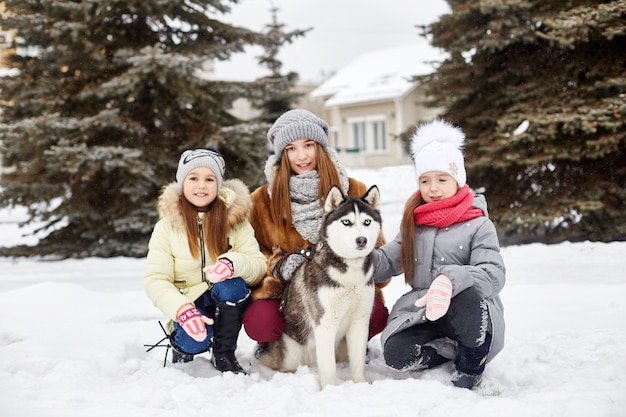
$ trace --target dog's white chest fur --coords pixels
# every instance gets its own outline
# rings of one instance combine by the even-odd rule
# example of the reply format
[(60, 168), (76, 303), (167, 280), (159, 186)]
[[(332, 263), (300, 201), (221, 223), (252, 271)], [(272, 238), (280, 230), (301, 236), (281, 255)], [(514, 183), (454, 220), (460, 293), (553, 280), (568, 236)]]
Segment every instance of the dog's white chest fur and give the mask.
[(364, 258), (357, 258), (353, 259), (344, 259), (344, 261), (347, 265), (347, 271), (342, 271), (335, 267), (329, 266), (327, 271), (330, 278), (337, 282), (343, 287), (361, 287), (368, 283), (372, 276), (373, 272), (373, 266), (370, 267), (368, 271), (363, 271)]
[[(317, 295), (325, 315), (337, 320), (341, 323), (348, 324), (355, 319), (364, 315), (369, 316), (371, 314), (374, 292), (374, 287), (369, 282), (373, 272), (373, 267), (365, 275), (363, 272), (363, 259), (347, 260), (348, 266), (348, 270), (344, 272), (330, 266), (327, 271), (330, 278), (339, 284), (336, 286), (325, 286), (318, 289)], [(345, 332), (336, 335), (340, 338), (344, 336)]]

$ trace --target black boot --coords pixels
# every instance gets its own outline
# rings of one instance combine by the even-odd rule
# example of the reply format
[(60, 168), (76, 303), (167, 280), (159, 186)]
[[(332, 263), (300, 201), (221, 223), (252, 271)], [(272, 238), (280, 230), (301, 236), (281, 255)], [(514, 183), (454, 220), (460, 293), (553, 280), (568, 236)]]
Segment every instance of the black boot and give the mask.
[(258, 343), (254, 350), (253, 357), (258, 360), (267, 350), (269, 345), (269, 343)]
[(172, 332), (169, 336), (169, 340), (170, 346), (172, 350), (172, 363), (176, 364), (179, 363), (185, 363), (193, 361), (195, 355), (189, 354), (184, 352), (178, 348), (174, 341), (174, 336), (175, 332)]
[(451, 378), (454, 386), (471, 390), (480, 384), (484, 370), (491, 343), (491, 335), (487, 332), (484, 344), (474, 348), (468, 348), (458, 343), (457, 355), (455, 359), (455, 366), (456, 370)]
[(244, 313), (251, 299), (249, 293), (244, 299), (236, 303), (224, 302), (216, 302), (215, 318), (213, 326), (212, 363), (215, 368), (221, 372), (246, 373), (235, 358), (235, 351)]
[(405, 337), (400, 333), (389, 338), (384, 348), (383, 353), (386, 364), (392, 368), (403, 371), (416, 371), (433, 368), (449, 360), (440, 355), (433, 347), (416, 344), (412, 344), (410, 339)]

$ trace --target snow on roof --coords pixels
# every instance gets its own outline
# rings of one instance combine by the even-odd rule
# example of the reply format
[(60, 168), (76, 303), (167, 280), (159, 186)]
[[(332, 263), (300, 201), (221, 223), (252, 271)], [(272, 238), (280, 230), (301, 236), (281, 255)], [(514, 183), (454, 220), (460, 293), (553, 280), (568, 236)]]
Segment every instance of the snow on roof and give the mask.
[(332, 106), (390, 99), (401, 97), (412, 90), (416, 84), (410, 80), (413, 76), (427, 74), (434, 71), (436, 63), (443, 60), (444, 54), (424, 41), (423, 42), (368, 52), (362, 55), (311, 92), (311, 98), (327, 99), (324, 105)]

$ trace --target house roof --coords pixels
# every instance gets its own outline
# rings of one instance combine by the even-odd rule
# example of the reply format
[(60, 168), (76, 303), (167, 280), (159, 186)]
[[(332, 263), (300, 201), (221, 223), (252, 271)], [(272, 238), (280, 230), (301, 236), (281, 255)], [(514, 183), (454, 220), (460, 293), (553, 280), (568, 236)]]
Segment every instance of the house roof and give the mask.
[(424, 41), (422, 42), (373, 51), (364, 54), (342, 69), (310, 93), (311, 98), (320, 98), (326, 100), (325, 106), (334, 106), (392, 99), (402, 97), (415, 87), (416, 83), (409, 81), (413, 76), (427, 74), (434, 71), (436, 63), (443, 60), (444, 54)]

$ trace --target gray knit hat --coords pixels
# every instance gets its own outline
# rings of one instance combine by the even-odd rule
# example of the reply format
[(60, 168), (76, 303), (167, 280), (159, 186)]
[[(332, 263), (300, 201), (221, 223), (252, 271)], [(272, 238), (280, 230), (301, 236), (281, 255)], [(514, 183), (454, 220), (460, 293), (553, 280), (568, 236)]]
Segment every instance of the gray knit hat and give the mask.
[(207, 149), (196, 149), (183, 152), (180, 158), (176, 175), (176, 180), (181, 190), (185, 179), (189, 172), (198, 167), (206, 167), (212, 170), (216, 177), (218, 189), (221, 187), (225, 170), (225, 162), (223, 158), (218, 152)]
[(280, 159), (284, 148), (290, 143), (296, 140), (303, 139), (308, 139), (313, 140), (321, 145), (326, 149), (328, 142), (328, 124), (323, 120), (309, 111), (302, 109), (295, 109), (286, 112), (279, 117), (268, 131), (267, 136), (269, 143), (273, 146), (275, 155)]

